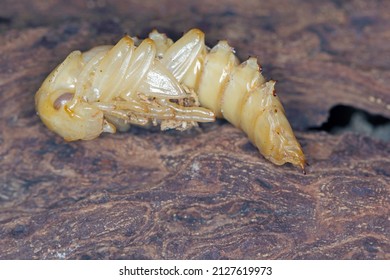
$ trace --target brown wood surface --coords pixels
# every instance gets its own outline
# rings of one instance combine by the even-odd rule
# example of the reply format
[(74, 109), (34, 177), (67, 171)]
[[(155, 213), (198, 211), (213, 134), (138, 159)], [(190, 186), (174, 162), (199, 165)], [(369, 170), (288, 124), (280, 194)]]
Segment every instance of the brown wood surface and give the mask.
[[(390, 1), (338, 1), (277, 0), (273, 1), (182, 1), (116, 1), (112, 4), (99, 0), (36, 1), (2, 0), (0, 12), (0, 189), (0, 259), (299, 259), (390, 259), (390, 143), (355, 133), (335, 135), (307, 129), (322, 125), (333, 106), (340, 104), (352, 106), (390, 118)], [(265, 77), (278, 80), (277, 91), (311, 165), (306, 176), (290, 165), (279, 167), (263, 159), (242, 132), (222, 120), (187, 132), (161, 132), (135, 128), (127, 133), (103, 136), (93, 141), (67, 143), (47, 129), (35, 114), (33, 96), (47, 74), (73, 49), (86, 50), (92, 46), (115, 42), (125, 33), (144, 36), (155, 27), (176, 39), (185, 31), (197, 26), (205, 32), (207, 44), (213, 45), (220, 39), (227, 39), (243, 60), (250, 55), (258, 56), (263, 66)]]

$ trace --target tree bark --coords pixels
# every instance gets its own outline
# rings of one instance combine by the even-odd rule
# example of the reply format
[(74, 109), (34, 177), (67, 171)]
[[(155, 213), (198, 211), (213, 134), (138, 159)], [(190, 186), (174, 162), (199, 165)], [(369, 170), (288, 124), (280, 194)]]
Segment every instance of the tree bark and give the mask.
[[(55, 0), (37, 4), (32, 1), (6, 0), (0, 12), (0, 100), (2, 107), (0, 114), (0, 259), (390, 259), (390, 253), (390, 145), (388, 141), (357, 133), (332, 134), (310, 128), (320, 126), (327, 120), (330, 108), (342, 104), (390, 119), (390, 17), (390, 1), (286, 1), (214, 1), (204, 0), (178, 5), (176, 1), (117, 1), (113, 4), (97, 1)], [(34, 110), (34, 94), (48, 73), (74, 49), (86, 50), (93, 46), (116, 42), (124, 33), (145, 37), (154, 27), (176, 39), (192, 27), (198, 27), (206, 33), (206, 42), (210, 47), (220, 39), (226, 39), (241, 59), (257, 55), (267, 78), (277, 80), (277, 92), (310, 164), (305, 175), (290, 165), (276, 166), (262, 158), (243, 133), (222, 120), (185, 132), (162, 132), (133, 127), (129, 132), (103, 136), (91, 141), (66, 142), (45, 128)]]

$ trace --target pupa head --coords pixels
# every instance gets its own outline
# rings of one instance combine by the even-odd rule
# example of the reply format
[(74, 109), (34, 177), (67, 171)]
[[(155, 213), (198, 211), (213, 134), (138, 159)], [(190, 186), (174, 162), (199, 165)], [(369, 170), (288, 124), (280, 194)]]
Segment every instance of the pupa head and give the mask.
[(38, 114), (47, 127), (61, 136), (67, 141), (82, 140), (87, 140), (95, 138), (100, 135), (103, 130), (104, 117), (102, 112), (92, 104), (89, 104), (78, 99), (75, 95), (75, 87), (78, 76), (83, 66), (81, 54), (79, 51), (74, 51), (48, 76), (38, 91), (35, 96), (35, 103)]

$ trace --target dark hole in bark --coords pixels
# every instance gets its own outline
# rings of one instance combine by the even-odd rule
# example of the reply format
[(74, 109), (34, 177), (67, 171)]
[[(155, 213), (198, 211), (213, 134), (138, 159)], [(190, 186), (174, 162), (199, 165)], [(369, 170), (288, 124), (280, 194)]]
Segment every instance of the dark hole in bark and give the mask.
[(330, 109), (328, 120), (319, 127), (312, 127), (308, 130), (321, 131), (325, 131), (332, 134), (338, 134), (350, 131), (370, 136), (374, 138), (386, 141), (390, 141), (390, 119), (387, 118), (380, 115), (375, 115), (354, 107), (345, 105), (337, 105)]

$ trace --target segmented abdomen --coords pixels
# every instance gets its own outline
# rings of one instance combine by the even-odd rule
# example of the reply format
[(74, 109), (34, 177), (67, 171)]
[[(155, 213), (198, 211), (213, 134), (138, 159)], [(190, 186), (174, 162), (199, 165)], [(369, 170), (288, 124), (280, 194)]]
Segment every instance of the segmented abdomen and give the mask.
[(266, 82), (260, 71), (257, 59), (252, 57), (240, 64), (232, 49), (226, 41), (221, 41), (209, 51), (204, 42), (204, 35), (200, 30), (194, 29), (186, 34), (163, 54), (162, 62), (169, 66), (169, 62), (175, 59), (175, 54), (179, 52), (181, 47), (186, 49), (188, 42), (199, 42), (196, 48), (197, 55), (189, 66), (178, 79), (188, 87), (193, 89), (198, 95), (201, 105), (213, 111), (217, 117), (223, 117), (235, 126), (241, 129), (246, 133), (253, 144), (260, 150), (261, 154), (274, 163), (279, 165), (289, 162), (304, 169), (305, 157), (285, 115), (284, 109), (275, 92), (275, 81)]

